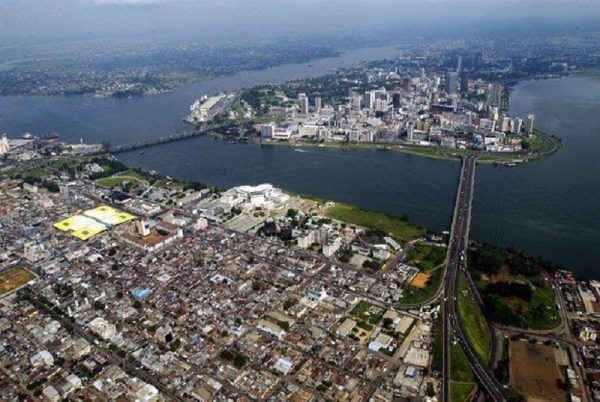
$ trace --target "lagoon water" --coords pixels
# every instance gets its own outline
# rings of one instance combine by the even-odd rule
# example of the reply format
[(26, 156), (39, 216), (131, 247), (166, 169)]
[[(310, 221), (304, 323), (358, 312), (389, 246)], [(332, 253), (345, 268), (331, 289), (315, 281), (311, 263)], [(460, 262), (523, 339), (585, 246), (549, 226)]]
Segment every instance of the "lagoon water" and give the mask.
[[(600, 279), (597, 263), (600, 259), (600, 167), (596, 155), (600, 150), (600, 82), (574, 77), (561, 79), (525, 82), (514, 89), (510, 99), (510, 113), (514, 116), (536, 113), (536, 127), (563, 137), (564, 148), (551, 158), (513, 168), (481, 166), (477, 169), (471, 237), (504, 246), (511, 246), (542, 256), (584, 275)], [(292, 148), (234, 144), (204, 137), (146, 149), (143, 155), (135, 151), (118, 156), (125, 163), (171, 176), (209, 183), (222, 187), (269, 182), (293, 192), (314, 195), (396, 215), (407, 214), (412, 221), (437, 231), (449, 228), (460, 167), (458, 163), (436, 160), (388, 151), (320, 149), (305, 149), (298, 151)], [(393, 56), (393, 47), (351, 50), (338, 58), (316, 60), (311, 68), (306, 64), (291, 64), (188, 85), (168, 94), (136, 99), (103, 99), (83, 97), (0, 97), (0, 131), (15, 137), (26, 131), (37, 133), (56, 131), (64, 141), (98, 142), (106, 140), (116, 143), (145, 139), (189, 129), (182, 121), (191, 102), (202, 94), (239, 89), (263, 82), (277, 82), (326, 74), (330, 69)]]

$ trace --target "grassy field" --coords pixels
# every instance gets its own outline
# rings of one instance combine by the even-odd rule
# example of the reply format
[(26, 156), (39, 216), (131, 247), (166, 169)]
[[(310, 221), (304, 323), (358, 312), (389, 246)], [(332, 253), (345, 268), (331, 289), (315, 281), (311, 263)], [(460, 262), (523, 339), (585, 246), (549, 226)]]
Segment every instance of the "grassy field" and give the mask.
[(25, 172), (24, 176), (27, 177), (31, 177), (35, 178), (40, 179), (46, 174), (46, 171), (44, 169), (40, 168), (36, 168)]
[[(459, 291), (458, 302), (460, 315), (466, 330), (468, 336), (476, 351), (483, 361), (488, 362), (491, 349), (491, 339), (488, 326), (482, 313), (472, 293), (469, 288), (463, 275), (461, 275), (459, 286)], [(467, 295), (463, 295), (463, 291), (467, 291)]]
[(443, 323), (441, 319), (438, 319), (435, 323), (433, 327), (435, 330), (434, 337), (432, 343), (432, 355), (431, 370), (436, 371), (441, 373), (443, 369), (443, 326), (442, 328)]
[(407, 265), (414, 266), (422, 270), (429, 271), (443, 263), (447, 253), (447, 248), (444, 247), (432, 246), (424, 244), (417, 244), (408, 254), (405, 261)]
[(377, 324), (385, 312), (385, 310), (381, 308), (373, 306), (372, 304), (366, 301), (362, 300), (351, 310), (350, 314), (370, 324)]
[(400, 299), (399, 304), (414, 304), (421, 303), (433, 297), (440, 286), (444, 270), (444, 267), (439, 267), (430, 271), (427, 271), (430, 275), (427, 285), (423, 288), (409, 285), (405, 288), (402, 294), (402, 298)]
[(377, 229), (387, 233), (398, 242), (403, 243), (419, 238), (427, 234), (427, 230), (416, 225), (403, 221), (398, 218), (382, 213), (364, 210), (360, 208), (346, 204), (336, 203), (336, 205), (327, 209), (325, 215), (331, 218), (370, 229)]
[(527, 306), (530, 310), (538, 306), (543, 306), (543, 313), (541, 317), (531, 318), (526, 322), (529, 328), (542, 330), (545, 329), (551, 329), (557, 327), (561, 321), (559, 312), (556, 305), (554, 291), (551, 286), (547, 281), (543, 281), (543, 286), (538, 286), (535, 288), (531, 302)]
[(451, 397), (450, 401), (462, 402), (467, 401), (470, 394), (474, 391), (475, 385), (474, 383), (451, 383), (450, 389)]
[(15, 268), (4, 272), (0, 274), (0, 295), (2, 295), (16, 289), (34, 279), (35, 275), (28, 271), (23, 268)]
[[(470, 367), (469, 363), (467, 359), (458, 345), (451, 344), (450, 347), (451, 375), (451, 380), (453, 381), (469, 383), (475, 383), (474, 375)], [(452, 342), (454, 342), (454, 337), (452, 337)]]
[(132, 188), (138, 187), (137, 186), (137, 182), (136, 180), (131, 178), (132, 177), (125, 177), (119, 176), (121, 177), (113, 177), (105, 178), (97, 180), (97, 182), (101, 185), (106, 187), (113, 188), (120, 185), (124, 182), (128, 181), (132, 183)]

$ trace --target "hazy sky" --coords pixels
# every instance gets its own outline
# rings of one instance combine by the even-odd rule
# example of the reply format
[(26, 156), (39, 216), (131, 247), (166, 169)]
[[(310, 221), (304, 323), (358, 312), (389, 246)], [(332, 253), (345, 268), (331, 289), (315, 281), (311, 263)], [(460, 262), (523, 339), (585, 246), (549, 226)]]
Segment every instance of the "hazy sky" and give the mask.
[(443, 22), (455, 23), (457, 27), (481, 20), (514, 20), (536, 18), (600, 19), (600, 0), (317, 0), (0, 0), (0, 42), (16, 38), (32, 40), (65, 37), (95, 37), (129, 35), (167, 35), (187, 33), (197, 35), (218, 36), (223, 34), (236, 35), (248, 35), (259, 33), (270, 35), (292, 36), (298, 33), (317, 33), (337, 31), (350, 32), (354, 30), (363, 32), (377, 27), (412, 24), (433, 24)]

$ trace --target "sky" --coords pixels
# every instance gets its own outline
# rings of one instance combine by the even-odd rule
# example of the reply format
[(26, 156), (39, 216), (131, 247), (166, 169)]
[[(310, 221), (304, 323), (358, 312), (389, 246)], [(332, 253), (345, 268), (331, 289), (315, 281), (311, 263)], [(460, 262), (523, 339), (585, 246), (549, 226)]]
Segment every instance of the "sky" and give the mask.
[(455, 24), (457, 28), (485, 20), (510, 21), (532, 19), (600, 19), (600, 0), (359, 0), (0, 0), (0, 41), (24, 39), (32, 41), (54, 38), (84, 39), (111, 36), (163, 36), (184, 34), (217, 37), (221, 35), (238, 36), (268, 35), (291, 36), (302, 34), (337, 32), (350, 33), (385, 27), (419, 26), (424, 29), (440, 24)]

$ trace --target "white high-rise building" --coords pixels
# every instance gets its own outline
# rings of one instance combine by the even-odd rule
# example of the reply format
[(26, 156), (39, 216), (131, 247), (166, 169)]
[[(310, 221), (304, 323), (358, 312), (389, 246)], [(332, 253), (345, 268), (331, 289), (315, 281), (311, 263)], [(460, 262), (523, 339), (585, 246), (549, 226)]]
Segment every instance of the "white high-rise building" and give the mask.
[(388, 110), (388, 101), (383, 99), (376, 99), (375, 104), (375, 110), (378, 111), (384, 112)]
[(414, 138), (414, 132), (415, 128), (414, 127), (414, 123), (410, 123), (408, 126), (407, 133), (407, 139), (409, 140), (413, 140)]
[(509, 131), (510, 127), (510, 118), (507, 116), (503, 116), (501, 120), (500, 121), (500, 132), (505, 132)]
[(136, 226), (139, 234), (141, 235), (139, 236), (145, 237), (149, 235), (151, 233), (150, 228), (151, 227), (150, 220), (146, 218), (147, 219), (143, 219), (136, 222)]
[(322, 106), (322, 99), (318, 96), (314, 98), (314, 102), (315, 108), (316, 110), (320, 110)]
[(446, 77), (445, 88), (447, 93), (450, 94), (456, 94), (458, 91), (458, 74), (455, 72), (450, 72)]
[(353, 110), (360, 110), (361, 106), (361, 102), (362, 98), (358, 95), (356, 95), (351, 98), (351, 105)]
[(523, 120), (520, 118), (515, 118), (513, 123), (512, 130), (513, 133), (518, 134), (521, 132)]
[(309, 107), (308, 98), (305, 93), (302, 93), (298, 95), (298, 100), (300, 104), (300, 113), (306, 115), (308, 114)]
[(526, 127), (526, 131), (529, 135), (533, 134), (534, 130), (534, 126), (535, 116), (534, 114), (529, 114), (527, 117)]
[(0, 155), (4, 155), (8, 153), (10, 149), (10, 146), (8, 142), (7, 138), (5, 134), (3, 134), (0, 140)]

